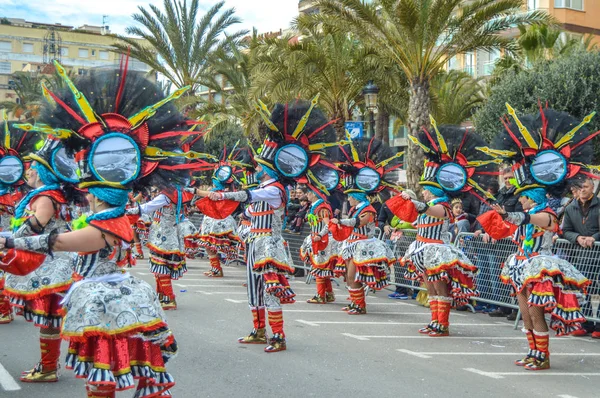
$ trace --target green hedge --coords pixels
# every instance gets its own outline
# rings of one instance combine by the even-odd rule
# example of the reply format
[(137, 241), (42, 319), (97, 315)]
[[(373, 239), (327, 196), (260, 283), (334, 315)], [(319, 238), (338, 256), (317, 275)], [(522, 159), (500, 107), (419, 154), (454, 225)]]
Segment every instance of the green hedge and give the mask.
[[(509, 103), (517, 110), (518, 114), (534, 112), (538, 111), (538, 100), (555, 109), (565, 111), (578, 118), (582, 118), (593, 111), (599, 112), (588, 126), (591, 132), (600, 130), (600, 52), (578, 52), (553, 61), (547, 61), (536, 65), (531, 69), (519, 73), (509, 72), (491, 89), (491, 94), (487, 102), (475, 115), (474, 122), (478, 132), (489, 141), (503, 128), (499, 118), (506, 113), (505, 101)], [(596, 139), (596, 159), (600, 158), (600, 143)]]

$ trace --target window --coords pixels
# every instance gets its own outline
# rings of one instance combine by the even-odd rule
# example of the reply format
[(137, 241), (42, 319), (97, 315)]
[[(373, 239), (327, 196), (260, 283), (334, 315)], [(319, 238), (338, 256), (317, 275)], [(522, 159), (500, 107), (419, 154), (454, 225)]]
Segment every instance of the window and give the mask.
[(555, 8), (568, 8), (576, 10), (580, 10), (583, 11), (584, 9), (583, 0), (555, 0), (554, 5), (555, 3)]
[(0, 52), (11, 52), (12, 50), (12, 43), (9, 41), (0, 41)]
[(99, 58), (103, 60), (108, 60), (109, 58), (109, 52), (107, 51), (100, 50), (99, 53)]
[(95, 56), (95, 50), (91, 50), (91, 55), (94, 56)]
[(464, 66), (463, 70), (467, 73), (473, 75), (475, 71), (474, 64), (474, 54), (471, 52), (469, 52), (464, 54)]
[(23, 47), (22, 49), (24, 53), (33, 53), (34, 50), (33, 45), (32, 43), (23, 43)]
[(78, 71), (78, 75), (83, 76), (87, 75), (87, 70), (82, 68), (79, 68)]
[(83, 58), (88, 58), (89, 54), (89, 50), (87, 49), (82, 49), (80, 48), (78, 52), (78, 57)]
[(11, 63), (9, 62), (0, 62), (0, 73), (3, 74), (9, 74), (12, 72), (11, 67)]
[(68, 47), (60, 47), (60, 55), (63, 56), (67, 56), (69, 55), (69, 51)]

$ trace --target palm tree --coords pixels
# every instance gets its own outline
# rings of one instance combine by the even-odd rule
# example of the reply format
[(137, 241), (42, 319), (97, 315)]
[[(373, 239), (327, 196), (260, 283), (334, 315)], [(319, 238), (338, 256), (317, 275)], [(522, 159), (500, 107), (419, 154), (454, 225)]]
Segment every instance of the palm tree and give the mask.
[(163, 0), (164, 12), (154, 5), (149, 5), (147, 9), (141, 6), (138, 13), (133, 15), (133, 19), (143, 27), (131, 26), (126, 29), (126, 33), (146, 39), (149, 45), (125, 36), (118, 36), (121, 42), (114, 45), (117, 51), (125, 54), (129, 52), (132, 57), (147, 64), (155, 71), (163, 75), (178, 88), (190, 85), (189, 95), (196, 93), (200, 85), (204, 85), (210, 78), (209, 60), (214, 52), (223, 48), (231, 41), (239, 41), (248, 31), (241, 31), (230, 33), (225, 31), (241, 21), (234, 15), (234, 9), (222, 10), (225, 1), (218, 2), (203, 15), (199, 16), (199, 0), (192, 0), (188, 6), (187, 0)]
[(454, 70), (450, 70), (452, 71), (439, 73), (432, 81), (431, 93), (432, 115), (439, 124), (453, 124), (458, 125), (470, 119), (477, 109), (482, 106), (486, 99), (485, 88), (482, 78), (477, 79), (465, 72)]
[(22, 120), (33, 120), (39, 116), (40, 109), (44, 99), (41, 88), (41, 83), (47, 80), (45, 76), (37, 73), (29, 72), (15, 72), (12, 76), (13, 84), (12, 88), (16, 93), (18, 100), (17, 102), (7, 101), (0, 102), (0, 108), (6, 109), (8, 113), (12, 113), (13, 117)]
[[(214, 139), (213, 135), (221, 136), (223, 132), (242, 130), (245, 137), (252, 138), (257, 136), (260, 117), (255, 110), (256, 98), (251, 91), (251, 64), (254, 52), (254, 48), (258, 42), (256, 29), (250, 39), (241, 44), (230, 41), (227, 46), (215, 51), (211, 60), (211, 71), (213, 75), (211, 81), (207, 82), (207, 86), (213, 93), (213, 100), (207, 101), (200, 99), (196, 102), (201, 105), (195, 110), (190, 115), (206, 116), (212, 132), (207, 136), (210, 140)], [(221, 98), (221, 101), (214, 101), (216, 95)]]
[(334, 126), (339, 137), (343, 135), (345, 130), (344, 123), (351, 118), (353, 109), (363, 101), (362, 90), (369, 79), (365, 73), (365, 64), (376, 55), (373, 51), (344, 33), (331, 33), (318, 29), (309, 29), (304, 27), (305, 19), (301, 18), (297, 20), (298, 35), (286, 35), (280, 38), (267, 38), (257, 46), (252, 72), (254, 93), (259, 95), (267, 92), (274, 101), (291, 101), (298, 97), (307, 98), (320, 94), (319, 105), (331, 118), (336, 119)]
[[(408, 126), (411, 134), (416, 134), (419, 128), (428, 125), (428, 117), (431, 110), (430, 93), (432, 79), (445, 68), (448, 60), (457, 55), (478, 50), (513, 49), (513, 41), (505, 32), (515, 26), (550, 22), (551, 17), (543, 11), (522, 12), (523, 0), (477, 0), (468, 2), (461, 0), (379, 0), (371, 3), (360, 0), (318, 0), (319, 13), (315, 22), (342, 32), (351, 32), (363, 42), (370, 45), (402, 69), (410, 85), (408, 119)], [(423, 164), (422, 152), (410, 143), (407, 153), (407, 175), (409, 187), (416, 190)]]

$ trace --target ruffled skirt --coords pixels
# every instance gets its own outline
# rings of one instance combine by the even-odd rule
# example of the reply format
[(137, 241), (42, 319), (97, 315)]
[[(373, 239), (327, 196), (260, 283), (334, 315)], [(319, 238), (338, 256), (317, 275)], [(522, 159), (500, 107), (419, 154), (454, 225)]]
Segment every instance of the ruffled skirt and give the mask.
[(311, 267), (309, 273), (315, 277), (324, 278), (329, 278), (334, 277), (334, 269), (339, 260), (341, 249), (341, 243), (329, 236), (327, 246), (322, 250), (315, 253), (313, 249), (312, 239), (310, 235), (304, 240), (300, 248), (300, 257), (305, 263)]
[(271, 294), (279, 298), (282, 304), (290, 304), (295, 302), (295, 294), (291, 288), (286, 275), (294, 273), (294, 267), (290, 265), (291, 261), (288, 255), (287, 242), (280, 236), (265, 235), (252, 238), (246, 245), (247, 251), (247, 261), (249, 266), (255, 274), (262, 275), (264, 280), (266, 293)]
[(587, 287), (591, 282), (569, 262), (558, 257), (547, 255), (538, 255), (529, 259), (521, 260), (517, 255), (513, 255), (508, 258), (500, 277), (504, 283), (512, 285), (517, 293), (521, 293), (526, 289), (529, 305), (543, 307), (547, 313), (551, 313), (551, 327), (560, 335), (568, 334), (580, 328), (585, 319), (580, 309), (579, 298), (583, 296)]
[(198, 241), (198, 245), (205, 248), (216, 252), (220, 252), (226, 255), (228, 259), (233, 259), (237, 258), (238, 247), (240, 240), (236, 232), (237, 226), (235, 219), (231, 216), (221, 220), (216, 219), (206, 216), (205, 215), (202, 222), (201, 231), (197, 237)]
[(53, 257), (48, 256), (42, 265), (30, 274), (23, 276), (18, 276), (6, 274), (4, 293), (9, 299), (12, 306), (20, 308), (26, 321), (32, 322), (39, 327), (45, 327), (60, 328), (62, 320), (60, 302), (62, 298), (62, 294), (68, 290), (73, 281), (72, 277), (73, 271), (74, 258), (72, 253), (55, 253)]
[(157, 226), (154, 224), (150, 234), (150, 238), (147, 246), (150, 253), (150, 269), (153, 274), (168, 275), (173, 279), (178, 279), (184, 275), (187, 271), (185, 256), (183, 236), (180, 236), (179, 230), (176, 225), (165, 225), (162, 223)]
[(66, 368), (73, 369), (77, 378), (84, 378), (92, 385), (113, 385), (119, 391), (134, 388), (134, 379), (140, 379), (136, 397), (150, 397), (170, 388), (174, 385), (173, 377), (166, 371), (165, 364), (177, 351), (177, 345), (167, 324), (156, 293), (150, 285), (134, 277), (129, 277), (120, 282), (90, 282), (75, 286), (65, 308), (66, 312), (62, 329), (62, 336), (70, 341)]
[[(356, 267), (356, 274), (355, 281), (367, 285), (375, 290), (379, 290), (389, 285), (389, 268), (396, 260), (391, 248), (382, 241), (374, 238), (370, 238), (351, 242), (344, 242), (342, 246), (341, 257), (344, 261), (351, 259)], [(337, 270), (340, 270), (341, 265), (338, 265)]]
[(450, 244), (432, 243), (427, 243), (418, 241), (414, 241), (409, 247), (401, 260), (401, 264), (407, 266), (407, 270), (404, 276), (408, 279), (434, 282), (442, 280), (447, 282), (450, 288), (449, 292), (453, 299), (459, 304), (465, 303), (470, 298), (479, 294), (476, 289), (475, 284), (475, 275), (478, 271), (477, 267), (471, 262), (467, 256), (458, 249)]

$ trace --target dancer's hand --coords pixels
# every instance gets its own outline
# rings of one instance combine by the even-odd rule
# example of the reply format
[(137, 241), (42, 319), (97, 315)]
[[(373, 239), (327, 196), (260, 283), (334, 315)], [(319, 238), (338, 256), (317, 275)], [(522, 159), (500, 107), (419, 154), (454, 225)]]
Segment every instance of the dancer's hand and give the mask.
[(492, 204), (492, 209), (496, 211), (498, 214), (503, 215), (507, 213), (504, 207), (496, 203), (497, 204)]

